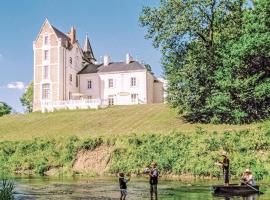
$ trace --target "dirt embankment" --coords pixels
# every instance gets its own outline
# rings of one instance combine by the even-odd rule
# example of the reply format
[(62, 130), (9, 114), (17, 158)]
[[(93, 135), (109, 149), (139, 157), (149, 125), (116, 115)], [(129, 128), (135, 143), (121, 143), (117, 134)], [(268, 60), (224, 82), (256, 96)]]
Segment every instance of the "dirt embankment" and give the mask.
[(110, 160), (110, 157), (112, 150), (110, 147), (102, 145), (93, 150), (82, 150), (77, 153), (75, 161), (73, 165), (73, 169), (75, 172), (82, 173), (90, 174), (92, 173), (101, 175), (105, 173), (107, 169), (108, 164)]

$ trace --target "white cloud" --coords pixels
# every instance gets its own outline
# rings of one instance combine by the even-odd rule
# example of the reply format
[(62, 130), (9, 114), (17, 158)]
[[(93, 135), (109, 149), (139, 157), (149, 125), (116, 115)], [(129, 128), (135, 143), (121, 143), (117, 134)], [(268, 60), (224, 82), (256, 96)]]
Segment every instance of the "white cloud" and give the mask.
[(26, 88), (26, 87), (23, 82), (18, 81), (16, 82), (12, 82), (6, 85), (7, 88), (12, 89), (17, 89), (21, 90)]

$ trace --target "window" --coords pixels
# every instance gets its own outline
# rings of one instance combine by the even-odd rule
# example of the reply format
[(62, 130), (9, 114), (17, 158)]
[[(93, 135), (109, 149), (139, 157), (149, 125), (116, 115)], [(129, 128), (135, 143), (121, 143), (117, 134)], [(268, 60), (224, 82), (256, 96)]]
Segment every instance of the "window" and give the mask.
[(79, 85), (79, 78), (77, 74), (76, 76), (76, 87), (80, 86)]
[(113, 88), (113, 79), (108, 79), (108, 86), (109, 88)]
[(111, 94), (108, 98), (108, 104), (110, 105), (114, 105), (114, 98)]
[(136, 86), (136, 78), (135, 77), (131, 77), (131, 86)]
[(43, 100), (48, 99), (49, 99), (50, 95), (50, 84), (43, 84), (42, 87), (42, 99), (45, 99)]
[(46, 35), (44, 38), (44, 45), (48, 45), (49, 41), (49, 36)]
[(87, 82), (87, 88), (90, 89), (92, 88), (92, 82), (93, 81), (89, 80)]
[(131, 94), (131, 102), (136, 102), (137, 98), (138, 95), (136, 94)]
[(70, 64), (72, 64), (72, 57), (70, 57), (69, 60)]
[(43, 76), (42, 75), (43, 79), (48, 79), (49, 77), (49, 66), (43, 66), (43, 72), (42, 70)]
[(88, 96), (87, 97), (88, 100), (92, 99), (92, 96), (90, 95)]
[(50, 51), (46, 50), (44, 52), (44, 60), (48, 60), (49, 58), (49, 52)]
[(69, 81), (72, 82), (72, 74), (69, 74)]

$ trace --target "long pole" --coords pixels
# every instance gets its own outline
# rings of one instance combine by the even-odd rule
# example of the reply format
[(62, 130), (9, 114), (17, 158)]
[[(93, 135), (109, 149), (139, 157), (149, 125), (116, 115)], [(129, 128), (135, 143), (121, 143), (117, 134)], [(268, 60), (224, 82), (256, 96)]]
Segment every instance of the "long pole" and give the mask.
[(243, 183), (246, 185), (260, 194), (264, 194), (249, 184), (243, 181), (240, 182)]

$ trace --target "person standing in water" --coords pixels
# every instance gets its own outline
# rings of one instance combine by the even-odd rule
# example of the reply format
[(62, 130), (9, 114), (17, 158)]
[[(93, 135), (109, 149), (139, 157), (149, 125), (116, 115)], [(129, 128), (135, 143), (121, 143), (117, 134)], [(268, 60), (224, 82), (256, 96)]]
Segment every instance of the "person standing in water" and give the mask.
[(229, 186), (229, 166), (230, 162), (226, 152), (224, 150), (221, 154), (222, 157), (223, 155), (223, 161), (221, 162), (216, 163), (220, 166), (222, 166), (224, 179), (224, 184), (225, 186)]
[(119, 173), (119, 177), (120, 193), (120, 200), (125, 200), (127, 195), (127, 182), (130, 181), (130, 176), (127, 180), (125, 177), (125, 174), (121, 172)]
[(150, 168), (149, 174), (150, 190), (151, 200), (153, 200), (153, 196), (155, 193), (155, 200), (157, 200), (158, 199), (157, 194), (157, 188), (159, 173), (157, 167), (157, 163), (155, 162), (154, 161), (151, 165), (151, 170)]

